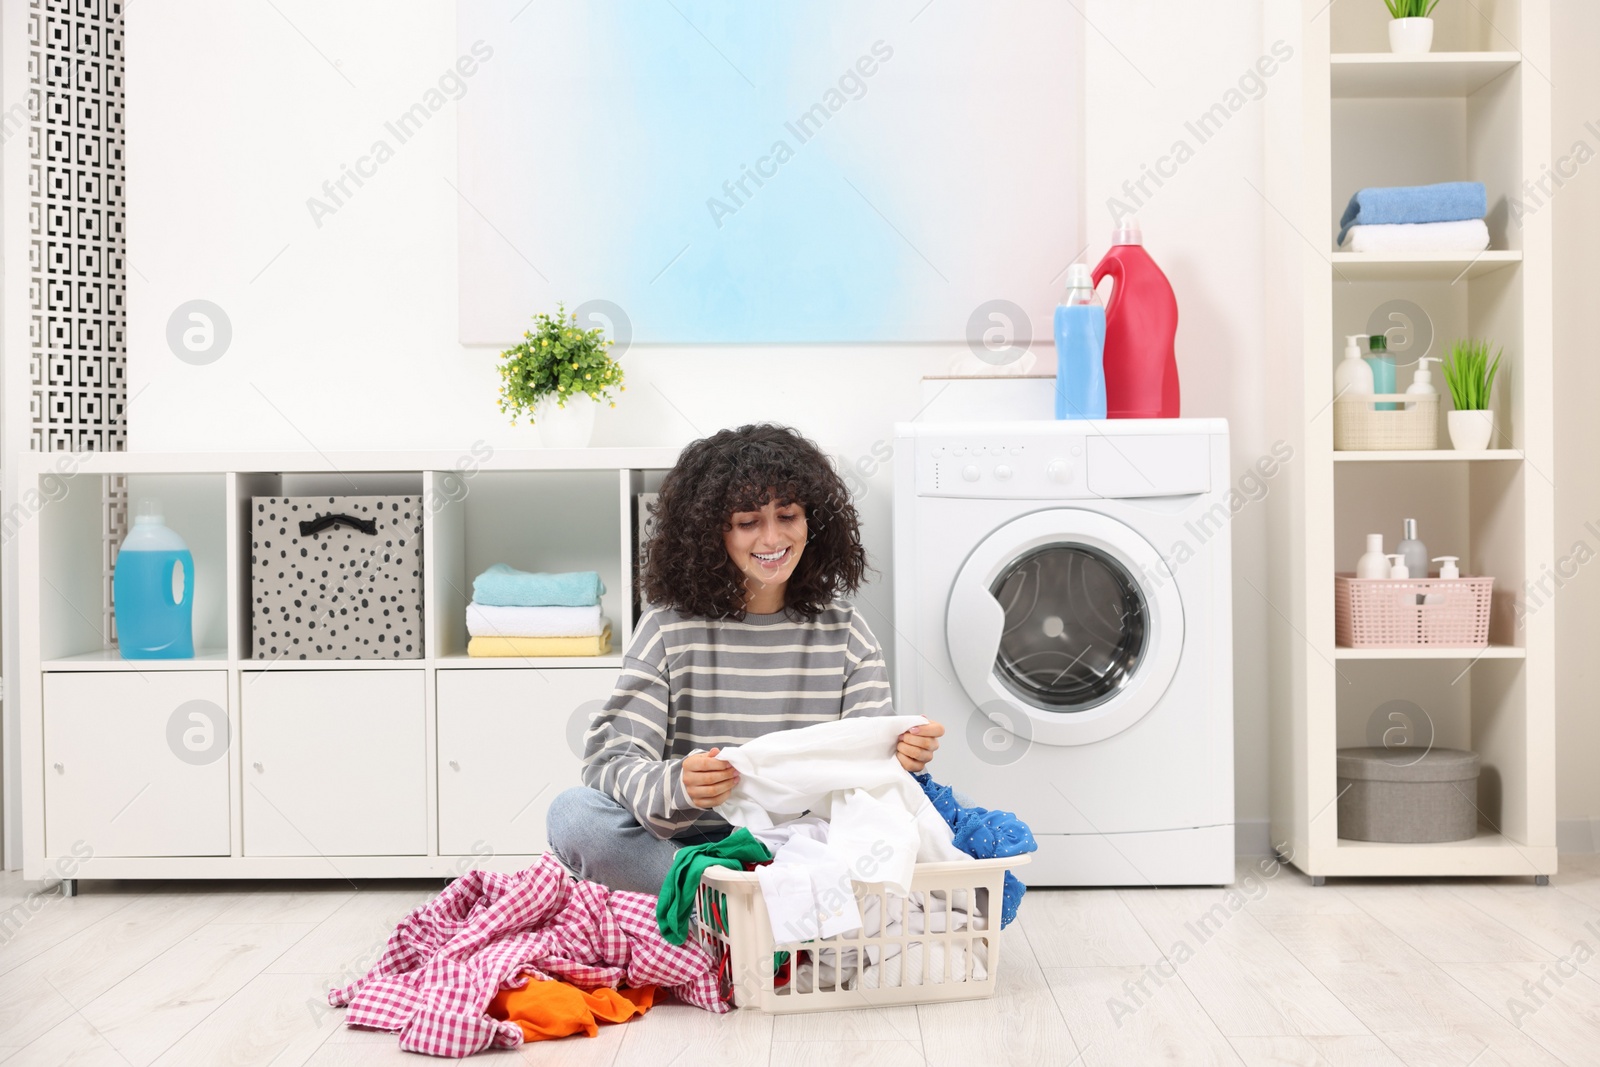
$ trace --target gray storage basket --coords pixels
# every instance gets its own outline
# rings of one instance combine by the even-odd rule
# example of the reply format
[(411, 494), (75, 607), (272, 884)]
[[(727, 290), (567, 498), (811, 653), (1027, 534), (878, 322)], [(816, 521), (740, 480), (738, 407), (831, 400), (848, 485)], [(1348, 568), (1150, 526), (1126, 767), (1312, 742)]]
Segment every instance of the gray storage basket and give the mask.
[(1450, 749), (1364, 747), (1337, 750), (1337, 815), (1338, 837), (1351, 840), (1396, 843), (1436, 843), (1472, 839), (1477, 832), (1478, 814), (1476, 803), (1480, 758), (1475, 752)]
[[(255, 497), (251, 501), (252, 575), (252, 658), (260, 660), (359, 659), (419, 659), (423, 657), (422, 498), (405, 496), (321, 496), (317, 497)], [(328, 516), (344, 516), (346, 521), (328, 522)]]

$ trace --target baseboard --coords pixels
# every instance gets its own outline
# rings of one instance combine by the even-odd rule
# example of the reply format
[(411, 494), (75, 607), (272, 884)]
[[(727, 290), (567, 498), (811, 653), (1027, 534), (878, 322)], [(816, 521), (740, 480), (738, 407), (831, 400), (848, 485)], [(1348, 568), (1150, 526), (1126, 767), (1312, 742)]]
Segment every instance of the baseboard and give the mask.
[(1588, 854), (1600, 852), (1600, 816), (1557, 820), (1557, 843), (1559, 852)]

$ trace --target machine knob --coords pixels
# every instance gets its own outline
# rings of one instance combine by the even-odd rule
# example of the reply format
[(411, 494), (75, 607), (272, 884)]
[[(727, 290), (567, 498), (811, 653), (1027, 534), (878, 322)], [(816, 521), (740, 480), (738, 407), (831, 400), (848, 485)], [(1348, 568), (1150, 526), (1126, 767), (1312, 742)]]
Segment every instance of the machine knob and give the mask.
[(1006, 481), (1010, 480), (1013, 474), (1012, 468), (1005, 464), (997, 465), (994, 471), (995, 477), (1002, 481)]
[(976, 464), (968, 464), (963, 468), (962, 473), (963, 479), (969, 482), (977, 482), (981, 477), (981, 470)]
[(1069, 461), (1062, 458), (1056, 458), (1049, 462), (1046, 469), (1047, 476), (1054, 481), (1065, 484), (1071, 483), (1073, 479), (1073, 468)]

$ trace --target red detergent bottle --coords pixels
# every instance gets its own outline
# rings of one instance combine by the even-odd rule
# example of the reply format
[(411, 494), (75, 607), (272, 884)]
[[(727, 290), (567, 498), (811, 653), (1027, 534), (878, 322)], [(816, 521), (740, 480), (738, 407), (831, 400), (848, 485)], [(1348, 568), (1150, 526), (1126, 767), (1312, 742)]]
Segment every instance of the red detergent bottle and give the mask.
[(1144, 249), (1138, 221), (1130, 217), (1114, 232), (1112, 246), (1091, 275), (1096, 284), (1109, 275), (1114, 283), (1107, 309), (1103, 359), (1108, 418), (1178, 418), (1181, 400), (1174, 344), (1179, 315), (1176, 299), (1167, 277)]

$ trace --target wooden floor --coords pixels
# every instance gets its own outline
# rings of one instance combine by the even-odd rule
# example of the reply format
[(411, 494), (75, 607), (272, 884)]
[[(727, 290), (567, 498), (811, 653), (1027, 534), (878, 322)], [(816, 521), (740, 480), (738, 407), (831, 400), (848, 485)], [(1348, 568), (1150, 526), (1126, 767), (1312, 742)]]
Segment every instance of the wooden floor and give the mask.
[[(744, 1012), (718, 1017), (672, 1003), (600, 1034), (483, 1055), (485, 1062), (585, 1065), (985, 1065), (1301, 1064), (1306, 1065), (1593, 1065), (1600, 1054), (1600, 856), (1563, 856), (1563, 871), (1544, 889), (1522, 879), (1333, 882), (1317, 889), (1297, 872), (1242, 860), (1236, 895), (1220, 890), (1036, 890), (1004, 938), (999, 995), (992, 1001), (781, 1017)], [(329, 981), (365, 973), (398, 918), (438, 889), (439, 884), (91, 884), (76, 899), (41, 893), (14, 874), (0, 875), (0, 909), (15, 909), (0, 931), (0, 1059), (6, 1064), (358, 1065), (426, 1062), (399, 1051), (392, 1035), (345, 1030), (322, 996)]]

